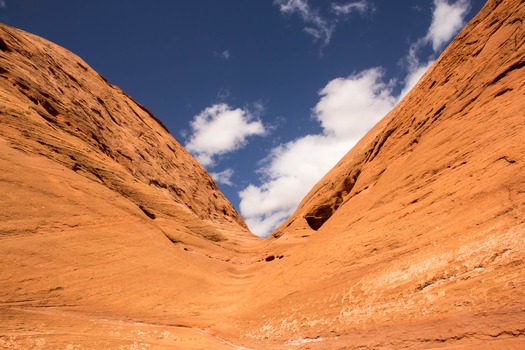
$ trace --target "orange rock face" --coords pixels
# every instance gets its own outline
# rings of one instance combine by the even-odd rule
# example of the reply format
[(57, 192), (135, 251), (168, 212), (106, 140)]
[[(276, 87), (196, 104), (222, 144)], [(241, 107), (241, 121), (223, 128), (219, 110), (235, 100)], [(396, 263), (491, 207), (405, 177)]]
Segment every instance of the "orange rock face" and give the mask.
[(0, 233), (0, 347), (20, 348), (269, 349), (525, 349), (525, 76), (525, 8), (521, 0), (493, 0), (463, 30), (405, 99), (359, 142), (308, 194), (295, 213), (264, 242), (249, 233), (244, 223), (207, 174), (146, 109), (106, 81), (74, 55), (42, 39), (6, 26), (0, 26), (0, 191), (2, 198)]

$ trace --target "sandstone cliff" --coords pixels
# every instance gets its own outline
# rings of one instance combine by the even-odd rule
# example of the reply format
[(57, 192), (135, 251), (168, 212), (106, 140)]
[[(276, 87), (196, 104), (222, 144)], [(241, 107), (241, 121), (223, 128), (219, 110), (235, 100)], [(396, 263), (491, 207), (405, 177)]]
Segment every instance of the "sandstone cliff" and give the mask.
[[(64, 314), (74, 309), (75, 314), (101, 315), (105, 318), (145, 320), (168, 324), (195, 325), (191, 319), (219, 303), (209, 296), (210, 291), (232, 288), (221, 272), (234, 253), (261, 240), (248, 231), (243, 221), (206, 172), (177, 142), (154, 116), (118, 88), (108, 83), (79, 58), (66, 50), (38, 37), (0, 24), (0, 192), (1, 196), (0, 245), (0, 347), (38, 348), (42, 343), (46, 349), (73, 346), (79, 323)], [(121, 337), (116, 342), (99, 330), (79, 342), (89, 348), (109, 348), (134, 343)], [(49, 336), (57, 331), (66, 332), (71, 336), (64, 338)], [(97, 327), (106, 327), (106, 323), (95, 316)], [(43, 336), (31, 336), (43, 327)], [(80, 319), (81, 329), (90, 320)]]
[[(525, 269), (525, 70), (525, 7), (521, 1), (489, 1), (482, 11), (462, 31), (404, 100), (362, 139), (307, 195), (296, 212), (274, 233), (275, 245), (300, 244), (285, 262), (278, 261), (279, 268), (267, 274), (255, 288), (272, 300), (242, 317), (242, 323), (253, 322), (253, 332), (248, 336), (257, 339), (287, 339), (291, 331), (313, 341), (322, 336), (323, 341), (312, 343), (309, 348), (328, 348), (369, 346), (373, 348), (425, 347), (439, 347), (442, 342), (459, 345), (475, 339), (497, 339), (524, 336)], [(271, 283), (285, 280), (293, 272), (293, 283)]]
[(79, 58), (66, 50), (40, 38), (2, 25), (0, 69), (2, 88), (2, 127), (0, 136), (12, 147), (25, 153), (39, 154), (83, 176), (101, 184), (135, 203), (147, 216), (166, 215), (183, 212), (214, 223), (234, 223), (243, 228), (247, 228), (243, 220), (219, 190), (209, 175), (180, 145), (147, 109), (133, 100), (117, 87), (110, 84)]
[(520, 0), (491, 0), (463, 30), (404, 100), (361, 140), (306, 196), (297, 210), (266, 242), (252, 236), (236, 212), (201, 168), (146, 109), (106, 81), (74, 55), (42, 39), (6, 26), (0, 26), (0, 191), (2, 198), (0, 233), (0, 348), (78, 348), (255, 349), (495, 349), (522, 349), (525, 345), (525, 74), (525, 7)]

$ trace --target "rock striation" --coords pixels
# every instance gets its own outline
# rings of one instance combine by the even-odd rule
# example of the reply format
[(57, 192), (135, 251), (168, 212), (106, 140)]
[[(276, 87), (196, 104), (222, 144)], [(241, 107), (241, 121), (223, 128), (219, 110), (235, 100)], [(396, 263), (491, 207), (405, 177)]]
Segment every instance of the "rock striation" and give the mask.
[[(369, 348), (442, 347), (442, 343), (461, 345), (473, 340), (523, 337), (524, 312), (525, 202), (525, 107), (525, 28), (523, 24), (525, 9), (521, 1), (489, 1), (480, 13), (462, 31), (409, 94), (342, 159), (306, 196), (295, 213), (273, 233), (276, 243), (303, 241), (300, 248), (278, 269), (266, 275), (256, 289), (273, 297), (271, 302), (242, 317), (243, 323), (252, 317), (255, 339), (288, 339), (290, 331), (312, 341), (321, 336), (324, 340), (310, 344), (308, 348)], [(273, 280), (284, 280), (292, 265), (294, 276), (294, 285), (280, 284), (278, 291), (263, 287)], [(282, 316), (276, 316), (283, 305), (290, 305)], [(256, 317), (257, 313), (267, 314), (266, 318)]]
[[(27, 348), (74, 348), (78, 328), (94, 322), (93, 332), (81, 337), (82, 347), (99, 349), (133, 345), (134, 341), (122, 336), (113, 340), (119, 327), (105, 319), (129, 319), (180, 325), (195, 325), (191, 319), (216, 303), (207, 294), (212, 290), (229, 290), (221, 272), (233, 254), (261, 240), (248, 231), (244, 222), (207, 173), (179, 144), (153, 115), (118, 88), (108, 83), (77, 56), (43, 39), (5, 25), (0, 25), (0, 192), (1, 196), (0, 233), (0, 346)], [(193, 333), (171, 326), (177, 333), (192, 338)], [(205, 343), (216, 344), (212, 337), (196, 335)], [(66, 332), (68, 337), (51, 336), (57, 332)], [(138, 331), (132, 321), (129, 331)], [(160, 332), (171, 332), (167, 325)]]
[(240, 217), (206, 173), (149, 112), (116, 87), (108, 83), (78, 57), (45, 40), (1, 24), (0, 29), (0, 192), (2, 196), (0, 235), (0, 348), (311, 349), (522, 349), (525, 345), (525, 36), (523, 0), (491, 0), (462, 31), (409, 94), (344, 157), (306, 196), (295, 213), (264, 242), (250, 234)]
[(165, 126), (143, 106), (136, 102), (117, 87), (110, 84), (83, 61), (63, 48), (30, 34), (2, 25), (0, 47), (1, 53), (0, 70), (2, 85), (2, 128), (0, 136), (13, 147), (26, 153), (40, 154), (96, 182), (100, 183), (133, 202), (148, 216), (154, 219), (156, 215), (173, 215), (174, 211), (184, 211), (200, 219), (218, 223), (233, 223), (246, 229), (244, 221), (220, 191), (209, 175), (169, 133)]

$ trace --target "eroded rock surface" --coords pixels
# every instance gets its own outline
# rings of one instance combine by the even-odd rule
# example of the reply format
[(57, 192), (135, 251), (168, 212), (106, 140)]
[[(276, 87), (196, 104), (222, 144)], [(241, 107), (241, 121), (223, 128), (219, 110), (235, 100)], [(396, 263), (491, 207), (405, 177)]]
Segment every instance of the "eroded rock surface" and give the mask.
[(156, 212), (166, 215), (173, 215), (173, 206), (178, 206), (201, 219), (219, 223), (234, 223), (245, 228), (243, 220), (219, 190), (209, 175), (180, 145), (169, 133), (161, 122), (154, 117), (145, 107), (136, 102), (117, 87), (110, 84), (83, 61), (66, 50), (40, 38), (6, 26), (2, 26), (0, 71), (2, 86), (2, 128), (0, 136), (14, 148), (33, 154), (40, 154), (84, 176), (102, 184), (134, 202), (149, 216)]
[(190, 157), (149, 112), (116, 87), (109, 84), (75, 55), (42, 39), (3, 25), (0, 29), (0, 191), (2, 198), (0, 233), (0, 347), (19, 348), (284, 349), (523, 349), (525, 344), (525, 40), (523, 0), (491, 0), (463, 30), (404, 100), (361, 140), (307, 195), (297, 210), (267, 241), (256, 239), (202, 168)]

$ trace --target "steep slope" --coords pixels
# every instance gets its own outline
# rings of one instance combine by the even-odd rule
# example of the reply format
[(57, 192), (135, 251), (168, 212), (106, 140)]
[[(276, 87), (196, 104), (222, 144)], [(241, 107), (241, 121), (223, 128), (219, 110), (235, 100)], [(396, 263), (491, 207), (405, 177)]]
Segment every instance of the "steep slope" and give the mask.
[(0, 136), (9, 142), (11, 146), (27, 153), (40, 154), (88, 178), (100, 183), (132, 201), (149, 216), (164, 215), (173, 216), (175, 212), (184, 211), (200, 219), (219, 224), (234, 223), (242, 228), (247, 228), (239, 215), (219, 190), (209, 175), (173, 138), (161, 123), (146, 109), (134, 101), (120, 89), (108, 83), (84, 62), (66, 50), (42, 39), (2, 25), (0, 47), (0, 71), (2, 86), (2, 128)]
[[(30, 348), (45, 344), (47, 348), (63, 348), (74, 345), (73, 339), (90, 348), (131, 346), (136, 339), (116, 335), (120, 321), (131, 332), (147, 332), (155, 342), (158, 337), (145, 326), (136, 326), (136, 320), (165, 324), (163, 331), (173, 334), (160, 342), (176, 344), (174, 333), (221, 347), (220, 342), (212, 337), (172, 326), (198, 327), (225, 305), (230, 308), (236, 300), (215, 297), (210, 291), (218, 290), (235, 295), (242, 291), (242, 284), (228, 279), (239, 260), (244, 260), (244, 251), (261, 240), (248, 231), (243, 221), (206, 172), (173, 138), (158, 120), (118, 88), (108, 83), (79, 58), (66, 50), (38, 37), (4, 25), (0, 25), (0, 293), (0, 346)], [(93, 328), (93, 333), (88, 329), (90, 324), (101, 325)], [(190, 340), (182, 346), (191, 346)]]
[(264, 242), (249, 233), (243, 222), (206, 173), (151, 114), (69, 52), (38, 37), (0, 24), (0, 217), (0, 347), (47, 349), (240, 349), (400, 349), (522, 349), (525, 345), (525, 122), (524, 29), (525, 7), (521, 0), (492, 0), (464, 29), (407, 97), (354, 147), (308, 194), (294, 215)]
[(525, 48), (525, 8), (522, 1), (490, 1), (475, 19), (463, 30), (405, 99), (390, 113), (315, 186), (301, 203), (295, 214), (274, 233), (275, 248), (299, 243), (300, 248), (290, 248), (284, 259), (273, 262), (277, 266), (253, 287), (254, 299), (262, 301), (241, 316), (234, 326), (242, 328), (246, 342), (267, 339), (286, 341), (303, 339), (309, 348), (426, 348), (467, 345), (475, 348), (490, 340), (502, 341), (488, 346), (495, 349), (507, 342), (523, 348), (525, 337)]

